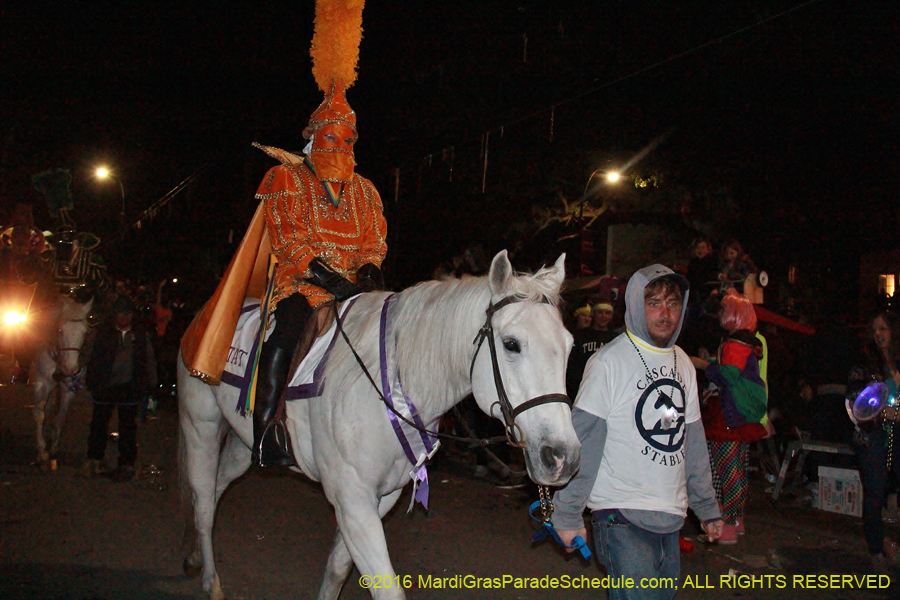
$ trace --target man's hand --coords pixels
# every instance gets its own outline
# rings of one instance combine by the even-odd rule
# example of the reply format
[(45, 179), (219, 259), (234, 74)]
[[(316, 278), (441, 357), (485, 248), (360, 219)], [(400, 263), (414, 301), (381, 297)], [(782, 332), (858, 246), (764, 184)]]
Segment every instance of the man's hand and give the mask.
[(357, 271), (357, 284), (362, 292), (367, 292), (384, 289), (384, 280), (382, 272), (378, 266), (372, 263), (364, 263)]
[(315, 257), (309, 264), (310, 273), (311, 273), (310, 281), (314, 284), (324, 289), (335, 296), (336, 300), (341, 302), (352, 296), (357, 294), (361, 291), (356, 285), (343, 277), (319, 257)]
[(722, 535), (724, 526), (724, 522), (722, 518), (708, 523), (702, 523), (701, 527), (707, 535), (708, 542), (716, 542)]
[(700, 370), (705, 370), (709, 365), (709, 361), (699, 357), (690, 356), (693, 367)]
[(583, 527), (576, 530), (561, 530), (557, 529), (557, 532), (566, 546), (566, 551), (570, 553), (575, 551), (575, 548), (570, 548), (568, 546), (572, 546), (574, 538), (580, 536), (587, 541), (587, 535), (586, 528)]

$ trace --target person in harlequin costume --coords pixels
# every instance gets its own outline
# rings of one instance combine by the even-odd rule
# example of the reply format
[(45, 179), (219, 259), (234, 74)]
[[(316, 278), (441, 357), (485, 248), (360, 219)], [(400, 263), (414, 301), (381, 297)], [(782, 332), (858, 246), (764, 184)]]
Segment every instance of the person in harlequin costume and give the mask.
[(303, 135), (310, 140), (303, 158), (272, 148), (257, 146), (283, 163), (267, 172), (256, 196), (265, 204), (266, 227), (278, 265), (275, 271), (274, 292), (271, 301), (274, 306), (275, 326), (260, 352), (255, 403), (253, 411), (254, 433), (253, 457), (256, 464), (293, 464), (293, 459), (282, 444), (286, 436), (264, 435), (272, 422), (286, 380), (294, 349), (313, 308), (334, 298), (340, 302), (361, 291), (369, 291), (384, 287), (380, 266), (386, 254), (386, 224), (379, 195), (371, 182), (355, 173), (353, 146), (357, 138), (354, 113), (345, 101), (342, 84), (335, 82), (321, 107), (314, 113)]
[(316, 7), (316, 31), (312, 42), (313, 73), (326, 98), (312, 116), (302, 135), (309, 141), (301, 157), (276, 148), (253, 144), (281, 163), (267, 172), (255, 196), (262, 202), (216, 294), (195, 319), (182, 342), (182, 357), (192, 374), (215, 384), (219, 379), (240, 308), (236, 301), (265, 295), (260, 282), (269, 253), (277, 259), (263, 322), (268, 322), (271, 332), (259, 352), (255, 396), (247, 412), (252, 412), (254, 438), (252, 460), (259, 466), (295, 464), (284, 428), (273, 426), (295, 347), (314, 308), (332, 300), (342, 301), (358, 293), (384, 287), (380, 266), (386, 254), (386, 228), (381, 199), (372, 183), (355, 173), (354, 145), (357, 139), (356, 116), (346, 100), (345, 90), (355, 81), (363, 1), (318, 0)]

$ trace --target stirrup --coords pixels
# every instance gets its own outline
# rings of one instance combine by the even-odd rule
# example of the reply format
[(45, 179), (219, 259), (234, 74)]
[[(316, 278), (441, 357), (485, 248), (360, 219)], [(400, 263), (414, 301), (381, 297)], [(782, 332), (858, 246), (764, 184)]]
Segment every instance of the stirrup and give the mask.
[(285, 424), (281, 421), (275, 420), (269, 423), (261, 436), (258, 447), (254, 449), (259, 467), (274, 466), (294, 466), (296, 462), (292, 453), (292, 449)]

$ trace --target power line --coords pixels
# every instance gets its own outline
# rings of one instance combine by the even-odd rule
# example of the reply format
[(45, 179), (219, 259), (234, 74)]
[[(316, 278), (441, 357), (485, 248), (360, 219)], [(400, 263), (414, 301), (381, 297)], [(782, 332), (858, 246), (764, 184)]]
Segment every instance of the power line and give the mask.
[[(742, 34), (816, 3), (821, 0), (809, 0), (792, 7), (704, 43), (661, 60), (600, 85), (594, 86), (574, 95), (537, 110), (493, 128), (487, 131), (499, 130), (528, 120), (545, 113), (555, 111), (556, 107), (565, 105), (605, 89), (696, 53), (710, 46), (717, 45), (728, 39)], [(420, 156), (416, 162), (421, 162), (425, 157), (448, 151), (448, 149), (456, 146), (447, 146), (432, 153)], [(599, 80), (594, 78), (593, 83)]]
[(129, 224), (125, 225), (112, 235), (110, 241), (102, 243), (98, 248), (102, 248), (116, 241), (123, 239), (128, 231), (135, 228), (140, 229), (141, 225), (144, 220), (151, 219), (167, 204), (177, 197), (179, 193), (185, 189), (200, 177), (200, 175), (210, 168), (216, 161), (213, 159), (204, 164), (172, 189), (142, 212), (140, 216)]

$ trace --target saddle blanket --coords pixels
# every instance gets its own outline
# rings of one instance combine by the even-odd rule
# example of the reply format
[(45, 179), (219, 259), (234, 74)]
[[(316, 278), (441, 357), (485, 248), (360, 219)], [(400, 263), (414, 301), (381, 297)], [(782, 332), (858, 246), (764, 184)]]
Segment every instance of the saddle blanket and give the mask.
[[(240, 388), (242, 397), (247, 393), (251, 375), (252, 363), (249, 359), (254, 352), (261, 320), (259, 299), (247, 298), (244, 302), (221, 380), (222, 384)], [(320, 396), (324, 382), (323, 374), (327, 356), (338, 336), (336, 321), (332, 323), (328, 331), (316, 339), (307, 355), (292, 375), (287, 385), (286, 396), (288, 400), (307, 399)], [(339, 309), (341, 319), (352, 305), (355, 298), (342, 303)], [(266, 340), (274, 327), (274, 318), (273, 325), (266, 331)]]

